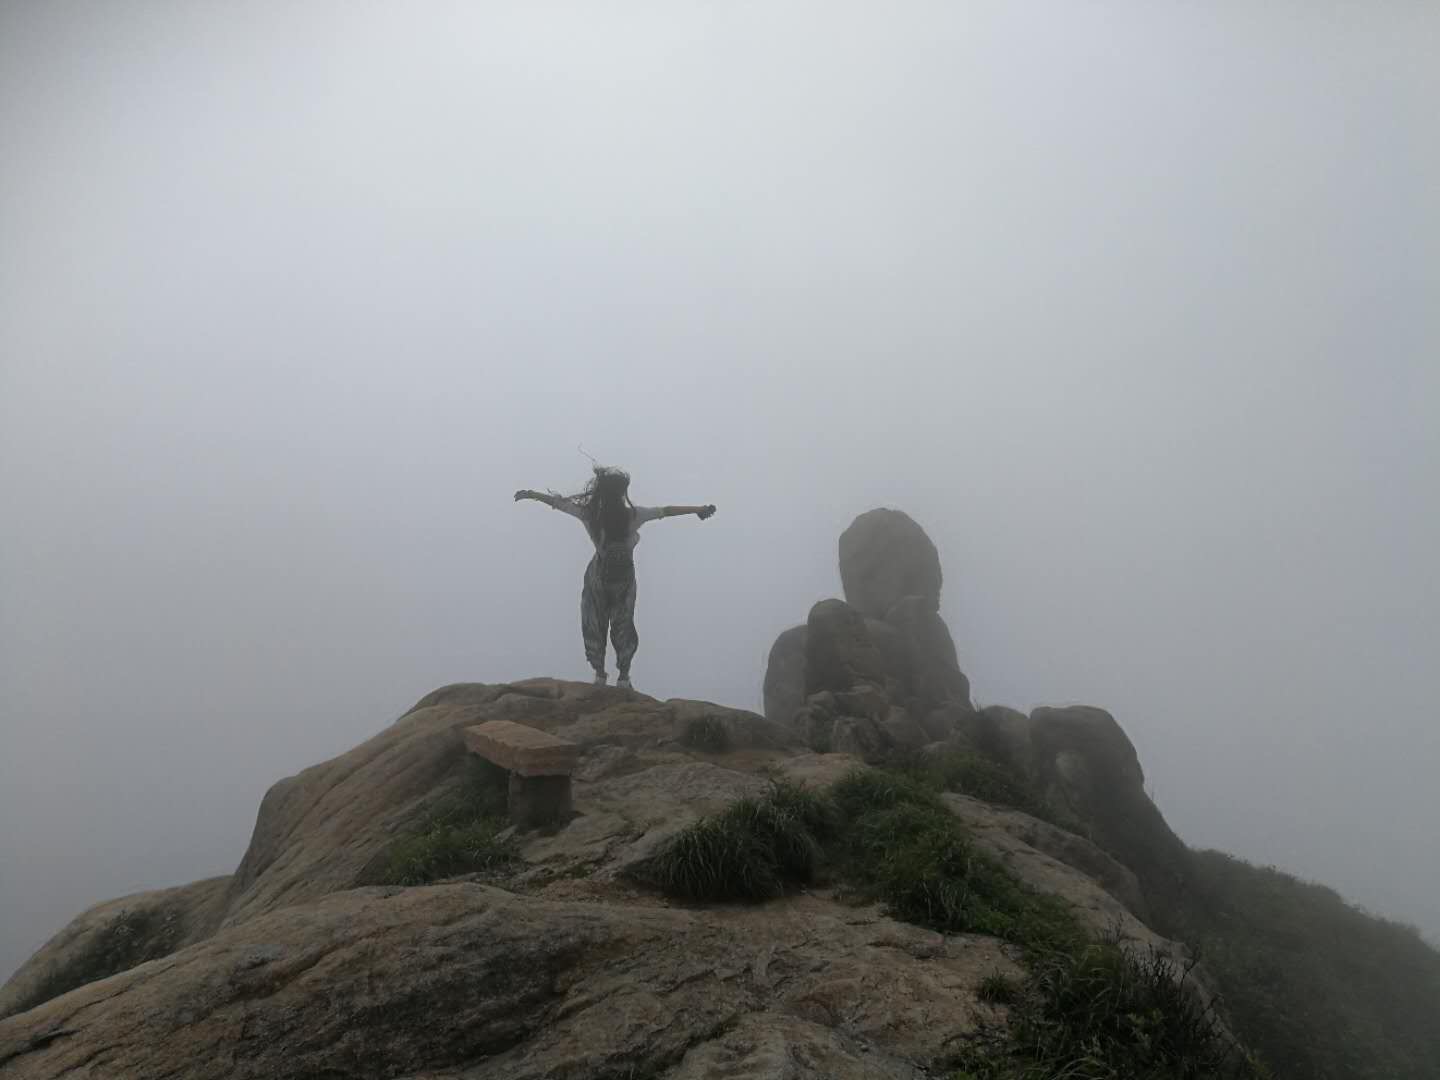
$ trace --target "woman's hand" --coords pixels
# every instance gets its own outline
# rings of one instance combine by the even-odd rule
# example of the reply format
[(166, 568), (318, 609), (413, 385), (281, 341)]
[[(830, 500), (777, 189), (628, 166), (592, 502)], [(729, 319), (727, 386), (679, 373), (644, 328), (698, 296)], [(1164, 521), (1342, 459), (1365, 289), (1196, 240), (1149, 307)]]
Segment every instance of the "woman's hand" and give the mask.
[(716, 505), (710, 504), (699, 508), (696, 512), (700, 520), (704, 521), (716, 513)]
[(531, 500), (539, 500), (539, 493), (528, 489), (522, 489), (515, 492), (514, 501)]

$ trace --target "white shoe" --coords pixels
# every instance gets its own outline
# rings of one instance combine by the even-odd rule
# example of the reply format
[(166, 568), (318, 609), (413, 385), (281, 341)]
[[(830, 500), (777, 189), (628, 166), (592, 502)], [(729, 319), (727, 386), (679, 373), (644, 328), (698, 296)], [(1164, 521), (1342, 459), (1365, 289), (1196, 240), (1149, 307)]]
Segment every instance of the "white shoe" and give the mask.
[(616, 684), (618, 688), (625, 689), (632, 689), (632, 684), (628, 674), (619, 676)]
[(597, 672), (594, 679), (594, 685), (599, 686), (604, 686), (608, 684), (608, 675), (604, 672)]

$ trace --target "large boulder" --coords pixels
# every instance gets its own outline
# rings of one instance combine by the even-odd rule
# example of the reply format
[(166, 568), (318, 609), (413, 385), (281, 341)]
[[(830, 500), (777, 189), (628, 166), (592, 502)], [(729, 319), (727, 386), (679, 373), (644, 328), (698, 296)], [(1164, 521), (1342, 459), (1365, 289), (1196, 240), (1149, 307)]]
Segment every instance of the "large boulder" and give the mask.
[(898, 706), (892, 706), (888, 711), (886, 716), (879, 721), (879, 729), (887, 741), (897, 750), (906, 751), (918, 750), (933, 741), (933, 737), (923, 724), (918, 721), (910, 711)]
[(839, 568), (846, 600), (869, 617), (882, 618), (901, 599), (908, 596), (920, 596), (933, 610), (937, 609), (942, 585), (942, 572), (937, 549), (921, 526), (903, 512), (890, 509), (875, 509), (859, 515), (842, 534), (839, 541)]
[(991, 706), (977, 710), (968, 702), (943, 705), (921, 716), (921, 722), (934, 741), (958, 739), (964, 748), (981, 753), (1023, 775), (1033, 775), (1033, 756), (1029, 738), (1029, 718), (1024, 714), (1003, 706)]
[(1026, 714), (1006, 706), (992, 705), (979, 710), (961, 722), (960, 728), (973, 744), (990, 756), (1023, 773), (1031, 773), (1033, 769), (1033, 757), (1030, 736), (1030, 719)]
[(1073, 913), (1098, 936), (1118, 932), (1123, 939), (1158, 948), (1178, 959), (1184, 951), (1143, 924), (1148, 910), (1136, 875), (1088, 839), (1018, 810), (997, 806), (960, 794), (947, 793), (941, 797), (954, 814), (963, 821), (978, 844), (1004, 863), (1008, 869), (1040, 892), (1061, 896), (1070, 903)]
[(1164, 913), (1178, 909), (1191, 879), (1191, 855), (1144, 790), (1144, 777), (1134, 745), (1110, 713), (1092, 706), (1070, 706), (1061, 708), (1036, 708), (1029, 717), (1029, 737), (1032, 766), (1045, 798), (1061, 816), (1085, 822), (1092, 839), (1135, 873), (1142, 884), (1150, 911), (1155, 912), (1161, 931), (1175, 930), (1166, 923)]
[(1032, 711), (1030, 718), (1030, 740), (1038, 760), (1053, 763), (1065, 797), (1076, 799), (1076, 810), (1087, 810), (1096, 798), (1103, 798), (1105, 792), (1097, 791), (1095, 783), (1078, 783), (1079, 774), (1068, 776), (1067, 757), (1072, 755), (1086, 766), (1088, 779), (1106, 785), (1111, 789), (1143, 789), (1143, 771), (1133, 744), (1113, 716), (1104, 709), (1092, 706), (1074, 705), (1063, 707), (1039, 707)]
[(885, 729), (885, 722), (891, 711), (883, 693), (872, 687), (865, 687), (862, 692), (840, 694), (824, 691), (811, 695), (794, 717), (794, 727), (802, 743), (817, 752), (849, 754), (866, 761), (880, 761), (894, 748), (894, 742)]
[[(809, 681), (807, 659), (808, 625), (799, 625), (786, 630), (777, 637), (769, 653), (763, 687), (765, 717), (777, 723), (790, 725), (812, 691)], [(879, 653), (879, 672), (883, 673), (883, 684), (900, 692), (913, 683), (912, 664), (907, 642), (899, 630), (884, 620), (865, 617), (864, 622), (865, 635)], [(825, 689), (846, 689), (836, 685), (847, 676), (833, 677), (822, 673), (820, 680)], [(863, 641), (860, 646), (865, 655), (865, 666), (869, 668), (874, 660)], [(848, 637), (858, 640), (858, 627), (851, 622), (848, 628)], [(828, 617), (832, 614), (828, 609), (821, 617)]]
[(901, 688), (900, 700), (917, 715), (923, 715), (942, 705), (955, 704), (970, 708), (970, 687), (968, 679), (959, 667), (954, 641), (944, 621), (926, 597), (907, 596), (894, 603), (886, 614), (885, 623), (894, 629), (906, 662), (898, 678)]
[(886, 686), (897, 693), (903, 693), (903, 688), (911, 683), (913, 676), (913, 666), (907, 643), (897, 629), (886, 621), (866, 616), (865, 623), (868, 636), (879, 652), (882, 668), (886, 677)]
[(807, 626), (801, 625), (783, 631), (777, 638), (769, 653), (763, 687), (765, 718), (778, 723), (789, 724), (803, 703), (807, 693), (806, 660)]
[[(813, 732), (820, 745), (831, 745), (830, 730), (842, 715), (829, 708), (810, 709), (807, 704), (816, 693), (843, 693), (863, 684), (883, 689), (889, 698), (877, 723), (904, 745), (946, 737), (955, 730), (954, 715), (971, 711), (969, 682), (959, 666), (953, 639), (938, 611), (941, 575), (937, 550), (918, 524), (901, 511), (879, 509), (860, 515), (840, 538), (840, 568), (847, 600), (824, 600), (811, 609), (807, 624), (781, 633), (770, 650), (764, 684), (765, 714), (774, 721), (795, 724), (802, 738)], [(898, 706), (906, 715), (891, 714), (890, 706)]]
[(829, 598), (814, 605), (809, 614), (805, 639), (806, 696), (824, 691), (847, 691), (858, 685), (866, 684), (884, 688), (886, 681), (884, 665), (880, 651), (868, 633), (864, 614), (844, 601)]
[(897, 744), (908, 741), (913, 725), (893, 708), (886, 688), (894, 682), (887, 678), (885, 660), (870, 633), (866, 617), (844, 601), (833, 599), (818, 602), (810, 612), (805, 639), (806, 696), (804, 706), (794, 714), (793, 725), (802, 742), (820, 752), (845, 752), (874, 762), (886, 756)]

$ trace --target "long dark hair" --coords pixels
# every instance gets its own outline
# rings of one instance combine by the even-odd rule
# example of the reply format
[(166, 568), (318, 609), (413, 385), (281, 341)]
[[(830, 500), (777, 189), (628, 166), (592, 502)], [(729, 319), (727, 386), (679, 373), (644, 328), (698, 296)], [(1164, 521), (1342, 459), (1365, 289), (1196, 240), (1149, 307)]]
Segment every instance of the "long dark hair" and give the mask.
[(624, 470), (597, 465), (591, 480), (584, 491), (572, 499), (585, 510), (585, 521), (592, 538), (598, 543), (609, 543), (626, 539), (632, 528), (632, 505), (628, 496), (629, 476)]

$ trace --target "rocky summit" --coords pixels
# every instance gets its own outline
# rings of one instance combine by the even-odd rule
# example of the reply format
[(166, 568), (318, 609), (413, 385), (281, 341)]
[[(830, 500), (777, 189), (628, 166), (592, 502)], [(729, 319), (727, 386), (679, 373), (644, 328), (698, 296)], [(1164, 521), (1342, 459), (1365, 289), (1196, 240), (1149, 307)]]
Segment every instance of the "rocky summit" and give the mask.
[[(547, 678), (439, 688), (363, 745), (274, 784), (261, 803), (249, 848), (232, 875), (107, 901), (87, 911), (42, 948), (0, 989), (0, 1077), (10, 1080), (269, 1078), (820, 1080), (982, 1076), (1048, 1076), (1036, 1062), (1058, 1061), (1073, 1018), (1055, 1014), (1075, 969), (1100, 987), (1105, 972), (1160, 974), (1118, 1029), (1083, 1033), (1120, 1065), (1084, 1076), (1257, 1076), (1246, 1040), (1270, 1031), (1224, 1006), (1237, 977), (1226, 963), (1202, 964), (1174, 939), (1205, 937), (1230, 899), (1149, 801), (1134, 745), (1101, 708), (975, 709), (938, 601), (941, 577), (934, 546), (913, 520), (892, 510), (862, 515), (840, 541), (843, 598), (823, 598), (773, 645), (765, 680), (765, 714)], [(538, 779), (566, 785), (541, 826), (514, 802)], [(1180, 1046), (1165, 1073), (1126, 1066)], [(1216, 1045), (1230, 1072), (1200, 1064)]]
[[(939, 934), (889, 917), (879, 908), (819, 887), (754, 907), (680, 907), (634, 883), (626, 874), (688, 825), (784, 778), (822, 786), (861, 764), (852, 753), (814, 753), (789, 729), (757, 715), (694, 700), (662, 702), (616, 689), (543, 679), (504, 685), (457, 685), (429, 694), (390, 728), (348, 753), (277, 784), (262, 803), (251, 846), (233, 876), (111, 901), (85, 914), (31, 959), (3, 990), (0, 1027), (0, 1075), (20, 1077), (397, 1076), (554, 1077), (651, 1075), (706, 1076), (917, 1077), (955, 1041), (1001, 1013), (977, 995), (986, 976), (1019, 972), (1012, 948), (992, 936)], [(507, 868), (441, 885), (361, 886), (398, 833), (463, 783), (465, 729), (494, 720), (522, 723), (582, 747), (573, 782), (575, 816), (561, 829), (525, 835)], [(1171, 947), (1130, 913), (1134, 882), (1097, 847), (1034, 818), (956, 796), (954, 812), (1027, 881), (1066, 897), (1098, 932), (1119, 924), (1133, 940)], [(79, 979), (84, 984), (43, 1002), (44, 989)]]

